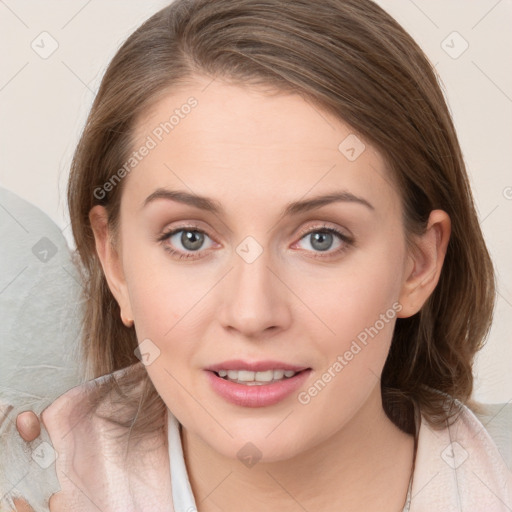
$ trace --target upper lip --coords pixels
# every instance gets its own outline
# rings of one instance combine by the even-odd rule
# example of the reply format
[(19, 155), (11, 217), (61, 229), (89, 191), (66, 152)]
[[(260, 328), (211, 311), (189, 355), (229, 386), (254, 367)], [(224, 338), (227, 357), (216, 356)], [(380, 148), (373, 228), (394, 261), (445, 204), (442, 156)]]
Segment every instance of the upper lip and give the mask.
[(216, 372), (223, 370), (234, 370), (263, 371), (278, 369), (287, 370), (298, 372), (309, 368), (305, 366), (299, 366), (277, 361), (270, 360), (256, 361), (230, 360), (206, 367), (205, 370)]

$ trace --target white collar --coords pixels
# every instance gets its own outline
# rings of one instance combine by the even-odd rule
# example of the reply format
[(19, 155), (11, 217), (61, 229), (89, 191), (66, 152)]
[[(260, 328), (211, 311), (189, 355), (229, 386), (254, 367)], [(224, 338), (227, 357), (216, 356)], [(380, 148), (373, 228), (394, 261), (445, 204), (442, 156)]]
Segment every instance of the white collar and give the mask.
[[(453, 424), (440, 430), (433, 430), (422, 415), (418, 436), (418, 443), (412, 489), (410, 512), (430, 512), (434, 510), (453, 511), (476, 512), (504, 512), (512, 510), (512, 474), (507, 467), (495, 444), (485, 428), (476, 417), (466, 406), (462, 406), (461, 414)], [(175, 416), (168, 409), (168, 440), (172, 493), (175, 512), (198, 512), (190, 484), (184, 460), (179, 423)]]
[(496, 445), (485, 428), (469, 408), (461, 404), (460, 416), (451, 424), (440, 430), (430, 428), (423, 414), (419, 433), (410, 512), (429, 512), (433, 510), (475, 512), (503, 512), (512, 510), (512, 474), (506, 465)]
[(180, 424), (168, 408), (168, 427), (167, 431), (168, 435), (168, 441), (173, 504), (175, 512), (197, 512), (197, 509), (191, 488), (185, 464), (180, 433)]

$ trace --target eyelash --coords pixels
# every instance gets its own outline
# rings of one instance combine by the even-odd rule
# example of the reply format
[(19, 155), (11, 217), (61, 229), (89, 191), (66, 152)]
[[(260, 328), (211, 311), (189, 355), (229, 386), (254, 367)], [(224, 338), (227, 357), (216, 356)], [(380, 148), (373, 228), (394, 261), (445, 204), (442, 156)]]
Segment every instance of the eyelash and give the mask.
[[(326, 226), (321, 226), (301, 232), (299, 241), (309, 235), (316, 233), (329, 233), (338, 237), (343, 244), (341, 247), (332, 252), (326, 252), (327, 256), (321, 256), (321, 251), (316, 251), (317, 255), (313, 256), (315, 258), (319, 258), (323, 259), (335, 257), (341, 254), (354, 245), (354, 239), (342, 233), (338, 230), (332, 227)], [(163, 232), (157, 239), (158, 242), (163, 244), (167, 240), (174, 235), (182, 231), (190, 231), (203, 234), (209, 237), (208, 233), (196, 226), (191, 225), (187, 226), (182, 226), (177, 228), (173, 228)], [(164, 245), (163, 249), (173, 256), (180, 260), (194, 258), (192, 259), (197, 259), (196, 254), (201, 251), (195, 251), (188, 253), (183, 253), (172, 248), (168, 245)]]

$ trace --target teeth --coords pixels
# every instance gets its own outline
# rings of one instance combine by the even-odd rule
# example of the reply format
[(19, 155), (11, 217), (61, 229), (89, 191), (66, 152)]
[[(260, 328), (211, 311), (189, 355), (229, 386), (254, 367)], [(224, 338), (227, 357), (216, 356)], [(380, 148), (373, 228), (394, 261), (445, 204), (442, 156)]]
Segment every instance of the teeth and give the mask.
[(285, 374), (285, 371), (283, 370), (274, 370), (274, 379), (278, 380), (282, 379)]
[(234, 379), (238, 379), (238, 371), (230, 370), (228, 372), (228, 378), (232, 380)]
[(294, 376), (297, 372), (289, 370), (276, 369), (278, 370), (257, 371), (259, 372), (243, 370), (220, 370), (217, 372), (219, 376), (228, 380), (249, 385), (259, 385), (273, 381), (277, 381)]

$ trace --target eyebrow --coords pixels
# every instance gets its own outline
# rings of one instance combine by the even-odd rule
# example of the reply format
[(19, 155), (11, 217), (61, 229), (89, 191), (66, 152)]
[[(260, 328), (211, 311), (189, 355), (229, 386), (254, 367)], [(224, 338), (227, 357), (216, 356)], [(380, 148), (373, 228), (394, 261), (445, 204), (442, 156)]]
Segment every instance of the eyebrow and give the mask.
[[(371, 210), (375, 210), (374, 206), (365, 199), (357, 196), (347, 191), (336, 191), (331, 193), (314, 197), (310, 199), (292, 202), (286, 205), (280, 216), (289, 216), (310, 211), (335, 202), (344, 202), (360, 204)], [(201, 209), (219, 215), (224, 214), (224, 210), (219, 202), (207, 197), (184, 191), (178, 190), (171, 190), (164, 188), (158, 188), (146, 198), (143, 204), (143, 208), (149, 204), (159, 199), (164, 199), (174, 201)]]

